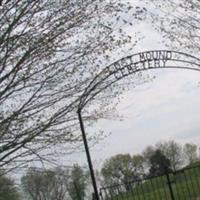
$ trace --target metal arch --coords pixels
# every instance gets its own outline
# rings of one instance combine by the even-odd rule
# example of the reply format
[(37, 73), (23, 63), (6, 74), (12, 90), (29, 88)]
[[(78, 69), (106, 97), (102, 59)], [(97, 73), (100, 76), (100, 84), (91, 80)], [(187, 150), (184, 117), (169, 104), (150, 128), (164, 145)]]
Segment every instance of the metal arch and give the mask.
[(118, 60), (104, 68), (101, 72), (96, 75), (82, 94), (80, 100), (79, 106), (78, 110), (82, 110), (88, 102), (92, 100), (95, 96), (108, 87), (119, 80), (132, 74), (142, 71), (154, 69), (159, 68), (168, 68), (187, 69), (191, 70), (200, 71), (200, 59), (192, 55), (185, 53), (177, 51), (161, 50), (154, 50), (148, 51), (141, 52), (131, 55), (124, 57)]
[(193, 70), (200, 71), (200, 59), (194, 56), (184, 53), (176, 51), (157, 50), (155, 51), (148, 51), (142, 52), (125, 57), (115, 62), (104, 68), (101, 72), (97, 74), (84, 91), (80, 98), (80, 100), (77, 111), (80, 127), (82, 134), (86, 154), (92, 182), (94, 193), (93, 199), (100, 200), (100, 198), (96, 181), (92, 162), (86, 136), (82, 114), (82, 110), (86, 105), (90, 101), (97, 95), (114, 83), (123, 78), (130, 75), (141, 71), (159, 68), (171, 68), (188, 69)]

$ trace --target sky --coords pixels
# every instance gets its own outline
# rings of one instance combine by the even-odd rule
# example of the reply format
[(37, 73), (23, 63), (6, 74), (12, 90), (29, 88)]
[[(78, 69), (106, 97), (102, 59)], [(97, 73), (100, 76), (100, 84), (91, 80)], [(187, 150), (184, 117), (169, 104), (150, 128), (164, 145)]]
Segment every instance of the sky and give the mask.
[[(145, 75), (155, 76), (156, 78), (151, 81), (125, 92), (120, 97), (121, 101), (116, 109), (119, 114), (123, 116), (123, 120), (101, 120), (91, 128), (86, 127), (88, 132), (94, 132), (100, 130), (110, 133), (106, 138), (90, 148), (92, 158), (95, 168), (99, 169), (107, 158), (120, 153), (130, 153), (131, 155), (140, 153), (149, 145), (153, 145), (159, 141), (170, 140), (174, 140), (182, 144), (189, 142), (197, 144), (200, 148), (200, 127), (199, 118), (200, 108), (199, 104), (200, 100), (200, 72), (190, 70), (170, 69), (158, 69), (145, 72)], [(149, 50), (171, 49), (166, 47), (160, 34), (148, 23), (143, 23), (138, 25), (136, 30), (135, 27), (125, 27), (127, 32), (134, 34), (137, 31), (140, 31), (143, 38), (134, 48), (134, 53)], [(85, 153), (74, 155), (69, 159), (71, 163), (79, 162), (80, 164), (87, 163)], [(126, 53), (130, 56), (130, 51)]]
[(161, 140), (175, 140), (180, 143), (193, 142), (200, 146), (200, 136), (199, 132), (200, 130), (199, 117), (200, 109), (199, 105), (200, 99), (200, 87), (199, 82), (200, 78), (200, 74), (192, 71), (170, 70), (166, 70), (162, 71), (160, 70), (157, 72), (150, 72), (157, 76), (152, 82), (139, 86), (132, 90), (124, 94), (118, 109), (120, 114), (122, 114), (125, 118), (121, 121), (101, 121), (97, 124), (99, 128), (105, 127), (103, 128), (109, 132), (113, 133), (109, 136), (96, 147), (91, 151), (95, 160), (101, 158), (102, 162), (106, 156), (108, 158), (112, 155), (120, 153), (128, 153), (133, 154), (140, 153), (147, 145), (152, 145)]
[[(175, 69), (176, 70), (160, 70), (162, 69), (149, 72), (146, 72), (157, 77), (152, 81), (141, 85), (124, 93), (120, 98), (121, 100), (117, 108), (118, 113), (123, 116), (122, 120), (101, 120), (91, 128), (88, 128), (87, 131), (94, 131), (102, 130), (110, 134), (96, 145), (90, 148), (91, 154), (95, 168), (99, 169), (100, 167), (107, 158), (120, 153), (128, 153), (132, 155), (140, 153), (149, 145), (153, 145), (159, 141), (174, 140), (182, 144), (189, 142), (197, 144), (200, 148), (200, 127), (199, 118), (200, 108), (199, 104), (200, 100), (200, 73), (192, 71)], [(80, 162), (80, 164), (86, 163), (86, 158), (84, 152), (70, 158), (70, 162)]]
[[(200, 116), (199, 118), (200, 108), (199, 104), (200, 100), (200, 72), (190, 70), (170, 69), (156, 69), (158, 70), (145, 71), (144, 76), (150, 75), (150, 77), (155, 77), (155, 79), (124, 92), (120, 97), (121, 100), (116, 109), (119, 115), (123, 116), (121, 120), (100, 120), (93, 127), (86, 127), (86, 132), (94, 132), (102, 130), (106, 133), (109, 133), (106, 138), (94, 146), (90, 146), (91, 155), (95, 169), (100, 169), (105, 159), (117, 154), (123, 153), (136, 154), (140, 153), (149, 145), (153, 145), (159, 141), (168, 140), (174, 140), (182, 144), (189, 142), (196, 143), (200, 148)], [(124, 27), (128, 33), (134, 36), (136, 32), (140, 32), (140, 37), (144, 38), (134, 47), (134, 53), (150, 50), (171, 49), (166, 47), (160, 34), (148, 23), (141, 23), (136, 26), (128, 26)], [(72, 165), (76, 163), (87, 166), (87, 161), (85, 152), (82, 152), (60, 159), (60, 164), (68, 165)], [(124, 51), (120, 58), (131, 53)], [(130, 77), (134, 80), (134, 76)]]

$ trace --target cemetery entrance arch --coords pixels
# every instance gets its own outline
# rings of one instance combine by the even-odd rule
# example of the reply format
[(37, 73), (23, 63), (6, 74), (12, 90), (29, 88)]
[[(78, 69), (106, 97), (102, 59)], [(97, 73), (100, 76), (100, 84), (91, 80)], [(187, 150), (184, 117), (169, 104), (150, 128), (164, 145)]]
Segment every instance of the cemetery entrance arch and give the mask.
[(196, 57), (186, 53), (176, 51), (162, 50), (157, 50), (153, 51), (148, 51), (142, 52), (128, 56), (118, 60), (115, 62), (109, 65), (100, 71), (87, 86), (81, 96), (80, 99), (77, 111), (81, 130), (85, 148), (88, 163), (94, 190), (94, 199), (99, 200), (98, 189), (97, 187), (94, 173), (91, 159), (85, 132), (84, 124), (81, 113), (83, 108), (91, 101), (100, 93), (114, 83), (132, 74), (142, 71), (161, 68), (165, 69), (166, 68), (188, 69), (191, 70), (200, 71), (200, 59)]

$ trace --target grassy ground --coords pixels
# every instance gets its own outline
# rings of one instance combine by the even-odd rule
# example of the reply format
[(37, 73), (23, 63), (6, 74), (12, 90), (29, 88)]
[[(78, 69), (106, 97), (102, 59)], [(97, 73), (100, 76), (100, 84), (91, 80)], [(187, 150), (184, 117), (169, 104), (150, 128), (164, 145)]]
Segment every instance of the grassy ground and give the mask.
[[(153, 178), (154, 179), (149, 179), (139, 183), (132, 184), (128, 192), (121, 192), (123, 188), (115, 187), (117, 188), (114, 187), (107, 192), (108, 193), (110, 197), (106, 199), (113, 200), (171, 200), (171, 197), (166, 175), (161, 177)], [(171, 174), (170, 176), (170, 180), (175, 200), (200, 200), (200, 167), (195, 167), (195, 168), (184, 170), (184, 172), (180, 172), (176, 174)]]

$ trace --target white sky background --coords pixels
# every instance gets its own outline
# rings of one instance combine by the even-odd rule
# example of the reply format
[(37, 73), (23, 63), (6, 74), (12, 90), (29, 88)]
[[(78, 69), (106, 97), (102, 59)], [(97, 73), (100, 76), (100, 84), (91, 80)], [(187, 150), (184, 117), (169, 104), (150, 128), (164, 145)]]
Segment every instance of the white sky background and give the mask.
[[(117, 109), (119, 114), (123, 115), (123, 120), (101, 120), (91, 129), (86, 130), (93, 131), (103, 130), (108, 133), (111, 132), (112, 134), (95, 146), (90, 149), (93, 161), (96, 168), (99, 168), (105, 159), (115, 154), (124, 153), (136, 154), (141, 152), (147, 145), (152, 145), (161, 140), (168, 140), (172, 139), (183, 144), (186, 142), (192, 142), (200, 146), (200, 127), (199, 118), (200, 108), (199, 104), (200, 100), (200, 73), (187, 70), (178, 70), (161, 69), (148, 72), (157, 77), (152, 81), (136, 87), (123, 95)], [(74, 162), (86, 163), (86, 158), (84, 153), (83, 153), (68, 159), (70, 159), (72, 164)]]
[(97, 161), (100, 159), (104, 160), (105, 158), (118, 153), (129, 153), (131, 154), (140, 153), (146, 146), (154, 144), (160, 140), (166, 140), (173, 139), (181, 143), (188, 142), (193, 142), (199, 145), (200, 143), (200, 129), (199, 118), (200, 108), (199, 104), (200, 100), (200, 89), (198, 82), (200, 79), (200, 73), (198, 74), (192, 71), (172, 70), (159, 70), (152, 72), (157, 77), (153, 82), (147, 83), (132, 90), (123, 95), (123, 98), (119, 106), (119, 113), (124, 115), (124, 121), (103, 121), (99, 122), (97, 127), (102, 128), (103, 126), (105, 130), (112, 132), (112, 135), (111, 135), (92, 150), (93, 159)]
[[(121, 101), (117, 109), (120, 115), (124, 116), (123, 121), (111, 120), (101, 120), (93, 127), (86, 130), (93, 132), (100, 130), (103, 130), (108, 133), (111, 132), (112, 134), (95, 146), (90, 149), (95, 168), (99, 169), (107, 157), (121, 153), (137, 154), (142, 152), (146, 146), (153, 145), (157, 142), (163, 140), (174, 140), (183, 144), (187, 142), (191, 142), (200, 146), (200, 79), (200, 73), (188, 70), (172, 69), (161, 69), (144, 72), (157, 77), (152, 81), (136, 87), (128, 92), (125, 92), (121, 97)], [(129, 26), (125, 27), (129, 33), (135, 33), (135, 31), (141, 31), (141, 36), (145, 36), (145, 38), (139, 42), (134, 49), (134, 53), (149, 50), (167, 49), (163, 43), (163, 38), (148, 24), (143, 23), (136, 28)], [(78, 162), (83, 165), (87, 163), (85, 153), (73, 155), (73, 158), (69, 158), (71, 164)]]
[[(95, 146), (91, 148), (91, 154), (95, 169), (99, 169), (105, 159), (120, 153), (127, 153), (134, 154), (141, 153), (147, 145), (152, 145), (161, 140), (167, 140), (172, 139), (183, 144), (186, 142), (192, 142), (200, 146), (200, 90), (200, 72), (198, 73), (194, 71), (175, 69), (161, 69), (144, 72), (156, 77), (153, 81), (143, 84), (124, 93), (121, 97), (121, 101), (117, 108), (120, 115), (123, 115), (123, 120), (100, 120), (94, 127), (90, 128), (86, 127), (86, 131), (94, 132), (99, 130), (103, 130), (108, 133), (113, 133)], [(150, 24), (144, 23), (143, 22), (136, 27), (132, 26), (121, 27), (134, 36), (135, 32), (141, 32), (141, 37), (144, 36), (144, 39), (137, 44), (132, 53), (149, 50), (167, 49), (163, 43), (163, 39), (160, 34), (153, 29)], [(60, 164), (69, 165), (76, 163), (83, 165), (87, 165), (86, 154), (84, 153), (74, 154), (60, 159)], [(131, 53), (124, 51), (121, 56), (116, 58), (116, 60)]]

